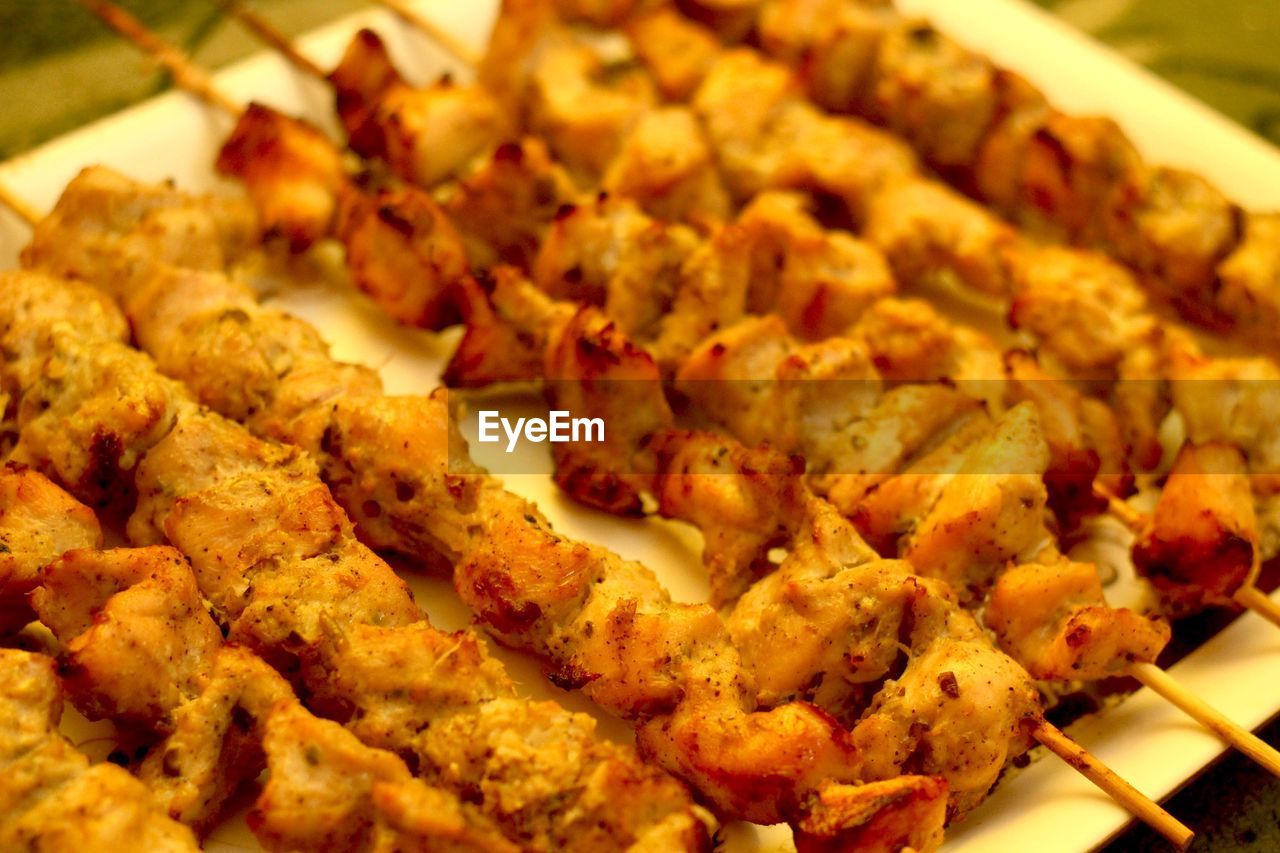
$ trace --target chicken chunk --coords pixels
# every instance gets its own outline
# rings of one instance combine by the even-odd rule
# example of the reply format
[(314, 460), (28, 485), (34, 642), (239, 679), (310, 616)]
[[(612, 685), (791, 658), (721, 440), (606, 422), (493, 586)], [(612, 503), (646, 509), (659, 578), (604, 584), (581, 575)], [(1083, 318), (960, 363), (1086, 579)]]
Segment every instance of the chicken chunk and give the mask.
[(767, 53), (800, 69), (809, 95), (819, 104), (836, 112), (862, 112), (867, 103), (873, 67), (882, 38), (897, 15), (887, 3), (838, 0), (775, 0), (764, 5), (757, 26), (757, 33)]
[(457, 85), (447, 75), (428, 87), (412, 87), (396, 72), (383, 39), (368, 29), (357, 32), (330, 78), (336, 91), (338, 113), (347, 131), (352, 149), (365, 158), (382, 158), (399, 178), (424, 189), (432, 189), (443, 181), (461, 176), (476, 158), (490, 152), (512, 132), (498, 103), (490, 92), (477, 85)]
[(1038, 695), (1027, 673), (989, 644), (972, 616), (958, 607), (944, 583), (915, 577), (904, 562), (877, 560), (846, 520), (828, 508), (819, 508), (779, 571), (752, 588), (734, 609), (728, 623), (769, 704), (802, 696), (851, 723), (851, 739), (858, 745), (864, 780), (886, 780), (913, 773), (936, 776), (948, 782), (950, 816), (961, 816), (981, 801), (1008, 760), (1028, 748), (1021, 722), (1038, 714)]
[(1209, 606), (1231, 606), (1234, 592), (1253, 578), (1259, 568), (1257, 520), (1249, 475), (1240, 451), (1231, 445), (1217, 442), (1183, 447), (1163, 488), (1149, 527), (1136, 541), (1133, 551), (1135, 567), (1154, 584), (1168, 613), (1177, 617)]
[(1271, 333), (1280, 323), (1280, 248), (1280, 213), (1246, 213), (1243, 217), (1243, 227), (1239, 242), (1231, 253), (1220, 261), (1217, 268), (1217, 278), (1220, 287), (1216, 302), (1223, 312), (1232, 317), (1238, 329), (1252, 340), (1264, 344), (1271, 340)]
[(631, 17), (622, 25), (632, 48), (653, 76), (655, 82), (662, 94), (670, 101), (687, 102), (701, 83), (721, 50), (720, 43), (716, 35), (683, 17), (678, 11), (658, 3), (652, 10)]
[(922, 516), (902, 545), (902, 556), (923, 574), (944, 579), (956, 590), (962, 603), (980, 600), (1008, 561), (1031, 558), (1050, 538), (1043, 522), (1047, 496), (1043, 475), (1049, 463), (1048, 452), (1035, 410), (1027, 404), (1016, 406), (998, 420), (990, 437), (969, 454), (957, 474), (949, 479), (933, 506)]
[(200, 849), (191, 830), (166, 816), (144, 784), (113, 763), (93, 764), (56, 730), (63, 705), (52, 659), (8, 648), (0, 651), (0, 765), (0, 845), (8, 849), (32, 849), (70, 852), (88, 850), (123, 853), (140, 848), (157, 851), (195, 851)]
[(713, 223), (726, 221), (730, 214), (730, 200), (714, 162), (711, 151), (694, 114), (685, 107), (664, 107), (644, 113), (622, 139), (616, 155), (604, 171), (601, 185), (604, 192), (636, 201), (647, 214), (666, 220)]
[(256, 102), (247, 108), (220, 151), (216, 164), (217, 171), (242, 181), (258, 214), (264, 239), (284, 239), (292, 252), (300, 252), (331, 234), (337, 218), (339, 199), (348, 182), (340, 152), (319, 129), (301, 120), (286, 116)]
[(781, 192), (766, 192), (755, 198), (742, 213), (737, 223), (746, 233), (752, 255), (748, 310), (756, 314), (773, 313), (780, 316), (793, 334), (808, 340), (819, 340), (844, 332), (873, 304), (893, 294), (897, 286), (882, 255), (870, 245), (841, 232), (828, 231), (808, 214), (801, 195)]
[(1114, 193), (1135, 175), (1140, 158), (1116, 122), (1103, 117), (1071, 116), (1046, 108), (1041, 95), (1028, 93), (1023, 85), (1007, 88), (1016, 105), (988, 137), (975, 166), (975, 181), (984, 200), (1032, 231), (1088, 244), (1098, 239), (1104, 218), (1103, 214)]
[(41, 569), (62, 554), (73, 549), (101, 547), (102, 532), (95, 514), (41, 474), (11, 463), (0, 469), (0, 635), (19, 630), (34, 618), (29, 595), (39, 586)]
[(921, 157), (942, 171), (969, 166), (998, 109), (994, 67), (988, 58), (962, 47), (924, 20), (905, 18), (888, 28), (879, 42), (871, 72), (868, 114), (881, 124), (908, 139)]
[(183, 194), (169, 184), (148, 184), (135, 181), (105, 166), (86, 167), (67, 185), (52, 213), (37, 226), (22, 256), (24, 267), (42, 269), (53, 275), (86, 280), (103, 280), (109, 275), (126, 281), (135, 269), (159, 260), (199, 269), (223, 269), (244, 258), (258, 242), (260, 228), (252, 206), (246, 200)]
[(575, 315), (576, 307), (572, 304), (552, 299), (517, 270), (507, 266), (501, 266), (474, 280), (464, 282), (462, 289), (462, 311), (466, 321), (465, 332), (444, 372), (443, 379), (449, 387), (481, 387), (499, 382), (534, 381), (542, 375), (544, 353), (551, 337)]
[(617, 326), (598, 312), (586, 307), (550, 340), (545, 356), (546, 396), (553, 409), (569, 412), (572, 417), (596, 419), (603, 424), (602, 435), (565, 443), (553, 448), (556, 482), (570, 495), (587, 504), (616, 514), (639, 515), (643, 513), (641, 495), (654, 471), (650, 442), (674, 425), (674, 417), (665, 399), (660, 373), (652, 358), (618, 334)]
[(458, 320), (455, 289), (470, 270), (470, 261), (462, 240), (446, 213), (423, 191), (410, 187), (371, 193), (346, 193), (337, 232), (347, 250), (347, 264), (355, 284), (393, 318), (406, 325), (439, 330)]
[(1095, 680), (1123, 674), (1135, 663), (1152, 663), (1172, 636), (1169, 624), (1157, 616), (1148, 617), (1128, 609), (1107, 607), (1096, 565), (1063, 561), (1019, 565), (1003, 573), (995, 584), (984, 610), (984, 622), (994, 631), (1002, 647), (1037, 679), (1060, 680)]
[[(1218, 189), (1196, 175), (1180, 170), (1161, 167), (1144, 170), (1139, 178), (1123, 185), (1113, 196), (1106, 225), (1106, 239), (1109, 249), (1147, 278), (1152, 289), (1193, 315), (1213, 306), (1218, 283), (1216, 268), (1235, 248), (1239, 239), (1241, 212)], [(1213, 322), (1213, 316), (1202, 316), (1201, 321)]]
[(898, 279), (905, 284), (951, 283), (981, 295), (1003, 297), (1010, 295), (1011, 287), (1008, 255), (1017, 242), (1016, 231), (983, 208), (936, 182), (918, 179), (898, 183), (873, 198), (868, 215), (865, 237), (886, 255)]
[(1038, 351), (1075, 375), (1089, 379), (1107, 378), (1132, 349), (1146, 345), (1155, 319), (1149, 314), (1145, 295), (1131, 272), (1101, 255), (1045, 245), (1020, 251), (1011, 258), (1013, 297), (1008, 319), (1013, 327), (1027, 329), (1035, 336)]
[(459, 230), (475, 266), (492, 268), (496, 263), (509, 264), (524, 270), (531, 269), (540, 248), (559, 211), (581, 200), (581, 194), (562, 166), (552, 158), (544, 142), (536, 137), (524, 137), (517, 141), (504, 143), (462, 175), (456, 183), (444, 189), (444, 208)]
[(336, 723), (313, 717), (292, 698), (279, 701), (267, 715), (263, 745), (272, 772), (248, 819), (250, 827), (268, 850), (354, 850), (429, 849), (435, 851), (485, 851), (489, 853), (513, 853), (520, 848), (500, 835), (475, 814), (474, 808), (413, 778), (402, 761), (392, 753), (368, 748)]
[(658, 437), (653, 444), (659, 473), (655, 487), (659, 514), (691, 522), (702, 532), (704, 540), (703, 561), (707, 568), (711, 588), (710, 601), (716, 608), (738, 599), (756, 579), (774, 570), (768, 552), (789, 542), (802, 521), (807, 497), (802, 485), (803, 463), (798, 457), (785, 456), (765, 448), (748, 448), (713, 434), (676, 432)]
[(165, 546), (137, 549), (70, 551), (46, 567), (33, 601), (42, 621), (63, 643), (62, 672), (65, 686), (77, 707), (91, 719), (111, 719), (165, 732), (172, 724), (171, 711), (198, 694), (211, 660), (223, 641), (217, 625), (209, 618), (189, 566), (179, 553)]

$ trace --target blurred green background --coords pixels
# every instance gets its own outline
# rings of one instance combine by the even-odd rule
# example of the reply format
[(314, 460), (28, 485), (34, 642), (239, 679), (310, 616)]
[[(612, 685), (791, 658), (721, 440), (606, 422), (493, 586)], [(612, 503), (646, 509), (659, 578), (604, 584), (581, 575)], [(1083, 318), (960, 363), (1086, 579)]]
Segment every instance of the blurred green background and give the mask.
[(1035, 0), (1040, 5), (1229, 116), (1273, 142), (1280, 145), (1280, 2), (1276, 0)]
[[(0, 0), (0, 159), (7, 158), (87, 122), (145, 98), (163, 89), (167, 79), (134, 50), (113, 36), (74, 0)], [(188, 49), (202, 66), (217, 67), (261, 48), (239, 26), (225, 18), (212, 0), (122, 0), (121, 4), (172, 41)], [(258, 0), (253, 5), (289, 33), (303, 32), (369, 5), (361, 0)]]
[[(1280, 0), (1033, 0), (1040, 5), (1272, 141), (1280, 145)], [(73, 0), (0, 0), (0, 161), (59, 134), (160, 91), (166, 80), (129, 47), (112, 37)], [(1170, 810), (1199, 831), (1193, 851), (1280, 850), (1280, 783), (1239, 755), (1231, 755), (1172, 799)], [(224, 20), (212, 0), (122, 0), (122, 4), (191, 52), (203, 66), (218, 67), (258, 48), (236, 24)], [(367, 5), (363, 0), (257, 0), (256, 6), (290, 34), (306, 31)], [(1145, 828), (1135, 828), (1110, 845), (1107, 851), (1168, 850), (1167, 845)], [(1273, 723), (1261, 733), (1272, 744), (1280, 742), (1280, 724)]]

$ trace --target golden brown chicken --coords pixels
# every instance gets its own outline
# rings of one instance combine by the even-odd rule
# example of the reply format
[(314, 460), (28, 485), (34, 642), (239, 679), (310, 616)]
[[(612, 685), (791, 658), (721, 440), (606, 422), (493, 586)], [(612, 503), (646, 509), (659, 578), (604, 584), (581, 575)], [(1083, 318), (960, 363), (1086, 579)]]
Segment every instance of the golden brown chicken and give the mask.
[[(53, 395), (48, 409), (89, 434), (106, 429), (95, 413), (115, 419), (114, 410), (136, 408), (135, 393), (173, 416), (147, 419), (149, 430), (120, 444), (98, 470), (111, 473), (113, 491), (121, 481), (136, 482), (141, 501), (129, 529), (136, 542), (170, 541), (192, 559), (199, 587), (235, 639), (316, 690), (330, 679), (326, 667), (300, 668), (298, 664), (341, 640), (328, 629), (333, 625), (426, 629), (402, 581), (354, 537), (352, 526), (316, 475), (316, 469), (299, 451), (249, 437), (244, 429), (198, 408), (181, 386), (160, 377), (144, 356), (110, 340), (71, 337), (53, 320), (42, 330), (28, 318), (50, 314), (30, 307), (45, 299), (56, 300), (89, 287), (23, 272), (6, 276), (5, 293), (20, 301), (4, 303), (8, 330), (24, 329), (32, 339), (13, 339), (5, 352), (28, 352), (65, 381), (34, 384), (33, 393)], [(490, 704), (466, 705), (466, 714), (493, 725), (493, 733), (517, 742), (545, 744), (552, 735), (596, 744), (595, 750), (539, 749), (522, 754), (519, 773), (512, 770), (510, 751), (489, 754), (479, 769), (498, 778), (543, 778), (566, 772), (597, 779), (611, 791), (575, 786), (570, 797), (558, 789), (542, 789), (513, 815), (498, 789), (481, 798), (481, 811), (529, 845), (542, 848), (594, 844), (586, 828), (601, 825), (621, 845), (642, 836), (661, 821), (682, 846), (698, 847), (705, 831), (682, 786), (656, 769), (641, 766), (631, 750), (601, 744), (560, 708), (507, 699), (508, 714), (495, 715)], [(59, 441), (26, 442), (26, 432), (41, 436), (43, 413), (27, 397), (21, 410), (32, 412), (19, 445), (32, 455), (49, 450), (46, 467), (61, 459), (67, 486), (93, 493), (98, 481), (82, 487), (82, 455), (62, 451), (76, 446), (76, 433), (63, 430)], [(641, 803), (621, 794), (638, 780), (654, 793)], [(212, 767), (207, 745), (197, 739), (190, 760)], [(357, 682), (343, 699), (350, 706), (360, 701), (367, 685)], [(449, 764), (438, 756), (419, 765), (427, 773)], [(410, 752), (421, 729), (399, 733)], [(130, 381), (114, 381), (121, 365), (128, 366)], [(557, 722), (530, 728), (534, 714)], [(577, 823), (583, 808), (592, 816), (588, 824)], [(64, 361), (78, 365), (75, 375), (62, 368)], [(6, 378), (27, 374), (20, 364)], [(197, 716), (191, 724), (198, 732), (206, 730)], [(108, 388), (113, 404), (100, 407)], [(191, 806), (198, 811), (205, 798), (199, 795)]]
[(8, 849), (35, 849), (47, 851), (127, 851), (142, 848), (158, 851), (198, 851), (196, 839), (188, 828), (168, 817), (154, 799), (145, 784), (112, 763), (93, 764), (56, 730), (62, 710), (62, 697), (52, 658), (14, 649), (0, 649), (0, 804), (0, 845)]
[(383, 40), (369, 29), (358, 31), (329, 78), (335, 90), (338, 111), (353, 150), (364, 158), (382, 158), (407, 182), (428, 188), (464, 172), (473, 159), (496, 147), (510, 131), (499, 103), (479, 86), (459, 86), (446, 76), (432, 86), (418, 89), (409, 85), (395, 69)]
[(1171, 637), (1170, 625), (1156, 617), (1146, 617), (1130, 610), (1107, 607), (1096, 565), (1048, 559), (1044, 563), (1024, 564), (1008, 569), (997, 580), (984, 608), (984, 622), (996, 635), (1001, 645), (1036, 678), (1051, 680), (1093, 680), (1124, 674), (1129, 663), (1154, 661)]
[[(675, 606), (645, 570), (632, 570), (613, 555), (546, 535), (533, 508), (500, 490), (483, 488), (456, 583), (495, 632), (546, 657), (561, 684), (580, 684), (606, 707), (641, 718), (641, 749), (684, 777), (729, 814), (804, 827), (807, 821), (836, 836), (859, 831), (852, 825), (837, 827), (837, 805), (865, 826), (875, 826), (875, 810), (850, 808), (863, 794), (837, 787), (855, 780), (843, 732), (818, 710), (798, 705), (756, 714), (754, 697), (736, 686), (744, 677), (723, 626), (710, 608)], [(140, 490), (147, 498), (134, 526), (139, 539), (155, 526), (191, 558), (202, 589), (230, 625), (231, 634), (284, 667), (336, 642), (331, 625), (405, 625), (395, 586), (384, 582), (385, 565), (362, 556), (341, 518), (300, 460), (267, 444), (254, 445), (217, 418), (199, 413), (180, 422), (143, 464)], [(332, 396), (311, 397), (313, 420), (297, 404), (308, 397), (289, 391), (299, 365), (282, 377), (264, 362), (237, 358), (251, 373), (238, 387), (255, 387), (275, 375), (281, 410), (244, 407), (237, 412), (262, 428), (296, 429), (323, 459), (336, 451), (314, 427), (333, 410)], [(139, 288), (124, 297), (127, 306), (166, 305), (166, 309), (134, 313), (141, 342), (165, 358), (177, 323), (176, 281), (191, 274), (161, 270), (103, 284), (114, 289)], [(234, 319), (239, 331), (252, 330), (260, 352), (279, 358), (294, 354), (299, 326), (262, 309), (237, 308), (234, 316), (212, 310), (213, 279), (196, 274), (192, 292), (202, 294), (184, 331), (190, 340), (201, 316)], [(697, 844), (702, 824), (679, 804), (683, 795), (654, 770), (645, 770), (637, 778), (669, 792), (664, 801), (646, 796), (643, 811), (608, 829), (613, 838), (639, 837), (639, 825), (660, 801), (686, 843)], [(688, 644), (692, 656), (715, 675), (665, 670), (657, 648)], [(623, 768), (626, 756), (539, 750), (528, 759), (560, 762), (579, 755), (586, 769), (596, 764)], [(930, 820), (940, 817), (933, 800), (917, 797), (891, 802), (873, 788), (864, 801), (876, 808), (911, 808)], [(936, 823), (912, 824), (906, 843), (933, 843)], [(637, 650), (656, 643), (656, 655), (629, 662), (615, 658), (620, 644)], [(576, 590), (593, 590), (579, 618), (566, 609)], [(302, 390), (333, 387), (333, 380), (305, 370)], [(585, 556), (604, 573), (599, 585), (573, 566)], [(208, 397), (222, 399), (209, 373), (190, 376)], [(696, 741), (712, 720), (721, 745), (712, 751)], [(376, 453), (377, 466), (400, 456), (402, 439)], [(312, 690), (329, 675), (306, 667), (300, 671)], [(244, 305), (242, 286), (226, 282), (229, 304)], [(573, 809), (561, 795), (546, 791), (546, 808)], [(418, 441), (421, 419), (403, 424), (404, 440)], [(657, 609), (630, 618), (638, 594)], [(758, 748), (738, 752), (739, 737), (749, 730)], [(366, 516), (382, 512), (381, 506), (362, 500), (357, 506)], [(598, 797), (602, 804), (638, 802), (624, 795)], [(529, 768), (520, 777), (556, 776), (555, 770)], [(636, 773), (603, 776), (626, 788)], [(557, 831), (572, 836), (576, 828), (552, 822)], [(348, 368), (334, 363), (330, 372), (340, 378)], [(423, 753), (422, 767), (442, 766)], [(825, 805), (807, 794), (830, 794)], [(410, 751), (428, 747), (410, 738)], [(435, 487), (449, 495), (448, 478)], [(589, 627), (598, 622), (622, 633)], [(921, 790), (914, 779), (897, 782)], [(713, 682), (728, 688), (717, 696)], [(820, 821), (811, 809), (828, 811)], [(356, 406), (363, 390), (348, 398)], [(225, 398), (239, 406), (239, 393)]]
[(456, 289), (470, 273), (470, 260), (462, 240), (446, 213), (424, 193), (410, 187), (372, 192), (349, 191), (343, 194), (341, 212), (335, 234), (346, 248), (347, 266), (355, 283), (396, 320), (410, 326), (437, 329), (454, 324), (458, 318)]
[(648, 74), (627, 65), (612, 63), (558, 22), (550, 3), (517, 1), (499, 19), (491, 36), (490, 49), (477, 70), (479, 84), (521, 128), (546, 141), (551, 151), (583, 187), (596, 185), (639, 119), (655, 105), (658, 96)]
[(155, 792), (157, 801), (173, 818), (207, 829), (236, 788), (266, 768), (270, 778), (251, 813), (250, 825), (267, 849), (320, 849), (377, 850), (396, 845), (450, 849), (516, 850), (477, 811), (446, 791), (413, 778), (399, 757), (367, 746), (335, 723), (318, 719), (302, 708), (281, 676), (245, 650), (225, 644), (217, 625), (204, 609), (191, 567), (170, 547), (101, 551), (81, 550), (68, 553), (48, 568), (36, 601), (42, 618), (65, 645), (61, 669), (70, 674), (77, 706), (91, 717), (131, 723), (159, 734), (137, 771)]
[(1230, 444), (1216, 443), (1183, 446), (1166, 482), (1148, 527), (1135, 544), (1133, 554), (1136, 567), (1153, 582), (1168, 611), (1177, 616), (1209, 606), (1231, 606), (1234, 592), (1254, 578), (1259, 567), (1257, 518), (1248, 470), (1241, 452)]
[(258, 213), (264, 239), (283, 238), (292, 251), (301, 251), (330, 234), (338, 215), (338, 197), (348, 181), (340, 153), (318, 128), (259, 104), (251, 104), (239, 118), (236, 126), (219, 152), (215, 167), (223, 174), (236, 177), (244, 183), (251, 202)]
[[(744, 25), (751, 30), (752, 42), (794, 71), (809, 97), (830, 111), (859, 116), (899, 133), (940, 176), (1014, 220), (1031, 235), (1102, 249), (1128, 266), (1154, 296), (1174, 304), (1188, 319), (1211, 328), (1234, 329), (1262, 348), (1273, 349), (1264, 317), (1274, 317), (1280, 294), (1275, 285), (1280, 257), (1257, 248), (1274, 215), (1243, 212), (1208, 181), (1185, 171), (1145, 164), (1119, 126), (1108, 117), (1065, 115), (1025, 79), (961, 45), (929, 24), (877, 0), (771, 0), (744, 4), (732, 24), (698, 12), (695, 4), (613, 5), (587, 13), (571, 5), (560, 10), (566, 17), (623, 26), (631, 35), (635, 52), (658, 77), (676, 81), (663, 92), (682, 101), (715, 61), (715, 40), (736, 45)], [(688, 59), (661, 48), (661, 41), (673, 32), (690, 47)]]
[(581, 193), (561, 165), (552, 159), (544, 142), (531, 136), (513, 142), (507, 142), (497, 147), (490, 156), (479, 161), (454, 184), (443, 191), (445, 208), (463, 236), (470, 257), (477, 268), (489, 268), (498, 263), (509, 264), (522, 269), (531, 268), (548, 228), (559, 212), (581, 200)]
[(77, 548), (96, 548), (102, 546), (102, 533), (98, 520), (92, 511), (73, 499), (44, 476), (11, 462), (0, 470), (0, 635), (18, 631), (35, 617), (28, 597), (40, 582), (40, 569), (65, 551)]

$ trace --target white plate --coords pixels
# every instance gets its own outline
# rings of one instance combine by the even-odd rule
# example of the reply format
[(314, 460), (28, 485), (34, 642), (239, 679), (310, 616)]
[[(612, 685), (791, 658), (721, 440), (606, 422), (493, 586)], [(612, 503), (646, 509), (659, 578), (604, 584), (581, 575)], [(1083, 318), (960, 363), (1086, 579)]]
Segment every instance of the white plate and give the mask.
[[(1118, 119), (1149, 158), (1198, 170), (1250, 207), (1280, 207), (1280, 153), (1223, 118), (1037, 10), (1015, 0), (900, 0), (902, 7), (932, 16), (944, 30), (1028, 76), (1070, 110), (1104, 112)], [(63, 137), (0, 167), (0, 180), (41, 209), (50, 207), (67, 181), (83, 166), (103, 162), (141, 179), (175, 178), (184, 189), (224, 186), (209, 168), (230, 122), (180, 94), (167, 94)], [(1083, 851), (1101, 844), (1128, 823), (1128, 815), (1059, 762), (1043, 759), (1000, 787), (986, 803), (949, 834), (947, 850)], [(1105, 714), (1072, 727), (1070, 733), (1145, 793), (1165, 798), (1223, 751), (1223, 744), (1144, 689)], [(339, 357), (377, 365), (392, 393), (429, 392), (454, 339), (394, 328), (376, 309), (332, 278), (284, 290), (277, 302), (318, 324)], [(1250, 613), (1174, 667), (1175, 676), (1247, 728), (1260, 725), (1280, 710), (1280, 633)], [(562, 498), (544, 475), (507, 476), (508, 485), (536, 500), (565, 533), (599, 542), (653, 567), (679, 600), (702, 600), (707, 588), (698, 558), (699, 536), (680, 525), (660, 521), (628, 522), (585, 511)], [(218, 74), (218, 84), (236, 96), (254, 98), (333, 128), (330, 96), (323, 85), (295, 74), (281, 59), (265, 52)], [(352, 31), (365, 24), (379, 29), (410, 76), (423, 83), (448, 66), (444, 55), (386, 13), (371, 10), (329, 25), (300, 42), (322, 66), (335, 63)], [(526, 658), (496, 650), (527, 696), (556, 698), (566, 706), (596, 714), (609, 737), (627, 739), (627, 726), (594, 710), (580, 696), (553, 690)], [(493, 16), (494, 1), (440, 2), (419, 4), (461, 36), (480, 46)], [(437, 625), (450, 629), (466, 625), (469, 618), (447, 584), (413, 579), (415, 591)], [(733, 850), (790, 850), (786, 830), (738, 826), (728, 833)], [(26, 237), (26, 229), (9, 214), (0, 214), (0, 263), (12, 265)], [(211, 849), (256, 849), (242, 821), (231, 820), (215, 834)], [(480, 462), (501, 450), (476, 448)]]

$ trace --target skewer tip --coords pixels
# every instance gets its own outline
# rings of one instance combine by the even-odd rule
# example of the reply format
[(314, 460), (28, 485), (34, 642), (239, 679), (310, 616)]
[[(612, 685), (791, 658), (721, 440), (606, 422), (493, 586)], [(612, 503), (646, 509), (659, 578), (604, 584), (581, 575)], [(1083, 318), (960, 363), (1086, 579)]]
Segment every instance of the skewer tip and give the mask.
[(1280, 777), (1280, 752), (1252, 733), (1225, 716), (1163, 670), (1151, 663), (1135, 664), (1131, 671), (1135, 678), (1232, 746), (1273, 774)]
[(1092, 782), (1133, 815), (1147, 824), (1180, 850), (1186, 850), (1194, 837), (1194, 833), (1154, 801), (1139, 791), (1055, 726), (1044, 719), (1036, 721), (1030, 733), (1036, 740)]

